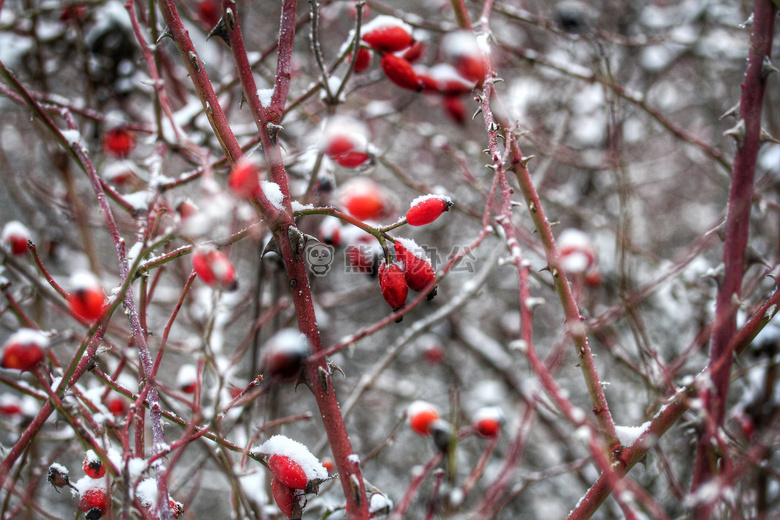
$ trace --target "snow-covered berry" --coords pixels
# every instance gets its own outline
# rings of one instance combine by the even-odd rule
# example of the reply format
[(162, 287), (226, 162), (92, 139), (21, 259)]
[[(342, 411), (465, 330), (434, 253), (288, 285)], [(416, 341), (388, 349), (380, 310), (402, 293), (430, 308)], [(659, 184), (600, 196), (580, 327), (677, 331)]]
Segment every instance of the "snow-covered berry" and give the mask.
[(32, 235), (29, 229), (19, 221), (14, 220), (6, 223), (3, 228), (1, 240), (10, 248), (11, 252), (14, 256), (20, 256), (26, 254), (28, 241), (31, 240)]
[(265, 458), (271, 471), (276, 479), (289, 488), (307, 490), (312, 486), (316, 487), (319, 483), (328, 478), (328, 472), (320, 462), (309, 450), (306, 446), (301, 443), (282, 435), (274, 435), (253, 451), (253, 453), (260, 454)]
[(70, 484), (68, 468), (58, 463), (52, 463), (48, 469), (47, 478), (48, 482), (56, 488), (64, 487)]
[(310, 352), (310, 347), (307, 338), (296, 329), (288, 328), (279, 331), (266, 342), (263, 348), (263, 365), (265, 374), (270, 377), (274, 377), (284, 380), (297, 376)]
[(393, 212), (393, 205), (392, 200), (381, 186), (369, 178), (365, 177), (352, 178), (340, 188), (338, 195), (339, 206), (359, 220), (379, 220), (388, 216)]
[(381, 52), (390, 53), (401, 51), (408, 48), (413, 42), (412, 29), (409, 25), (397, 18), (385, 15), (380, 15), (365, 25), (362, 32), (362, 40), (373, 48)]
[(83, 464), (83, 468), (86, 475), (93, 479), (98, 479), (103, 477), (106, 473), (106, 468), (102, 461), (93, 450), (87, 450)]
[(352, 118), (344, 116), (339, 116), (329, 119), (325, 126), (320, 141), (320, 150), (340, 165), (346, 168), (356, 168), (365, 164), (371, 159), (371, 152), (368, 137), (368, 131), (364, 124)]
[(416, 433), (423, 436), (431, 435), (430, 429), (433, 422), (439, 419), (439, 412), (435, 406), (425, 401), (419, 400), (411, 403), (407, 409), (407, 418), (410, 428)]
[(506, 421), (505, 416), (501, 408), (492, 406), (479, 409), (474, 415), (472, 420), (472, 424), (475, 430), (483, 437), (489, 438), (497, 436)]
[(78, 271), (72, 275), (70, 279), (71, 291), (68, 298), (71, 314), (88, 322), (93, 322), (102, 316), (106, 308), (105, 301), (105, 295), (102, 287), (98, 279), (93, 273), (86, 271)]
[(23, 328), (18, 330), (7, 339), (3, 347), (2, 356), (0, 360), (0, 367), (8, 369), (14, 369), (24, 371), (29, 371), (44, 360), (45, 355), (45, 351), (49, 346), (49, 341), (48, 337), (39, 331), (27, 328)]
[[(427, 287), (435, 281), (435, 273), (431, 263), (427, 258), (418, 254), (421, 249), (414, 241), (408, 239), (398, 238), (394, 245), (396, 257), (404, 266), (404, 277), (409, 288), (417, 292), (423, 291)], [(428, 298), (431, 299), (437, 294), (435, 285), (428, 294)]]
[(557, 243), (561, 269), (566, 273), (572, 275), (578, 275), (585, 274), (594, 269), (597, 261), (596, 252), (590, 237), (582, 231), (577, 229), (569, 228), (562, 231), (557, 239)]
[(176, 387), (184, 393), (188, 394), (192, 394), (195, 392), (197, 381), (197, 367), (192, 364), (184, 364), (179, 369), (176, 380)]
[(406, 215), (406, 220), (409, 225), (416, 226), (420, 226), (425, 225), (434, 221), (444, 212), (448, 211), (453, 204), (452, 200), (449, 197), (442, 195), (429, 194), (415, 198), (411, 203)]

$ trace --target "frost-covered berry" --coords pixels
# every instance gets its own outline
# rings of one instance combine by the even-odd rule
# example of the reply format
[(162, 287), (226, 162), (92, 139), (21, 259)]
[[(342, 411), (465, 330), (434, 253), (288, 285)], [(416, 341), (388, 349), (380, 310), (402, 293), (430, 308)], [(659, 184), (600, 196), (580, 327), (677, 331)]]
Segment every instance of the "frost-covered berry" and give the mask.
[(393, 54), (385, 54), (380, 61), (380, 65), (383, 71), (389, 80), (398, 86), (405, 89), (415, 91), (419, 91), (423, 90), (424, 86), (422, 82), (409, 62), (402, 58)]
[(497, 436), (506, 421), (503, 411), (498, 407), (485, 407), (478, 410), (473, 417), (472, 424), (476, 431), (483, 437), (489, 438)]
[(418, 400), (411, 403), (407, 409), (407, 418), (410, 428), (416, 433), (423, 436), (430, 435), (431, 431), (430, 429), (433, 422), (440, 418), (437, 408), (432, 404), (422, 400)]
[(44, 360), (45, 355), (45, 351), (49, 346), (49, 341), (48, 337), (39, 331), (33, 329), (23, 328), (17, 331), (8, 338), (3, 347), (2, 356), (0, 360), (0, 367), (8, 369), (14, 369), (24, 371), (29, 371)]
[(420, 226), (425, 225), (434, 221), (444, 212), (448, 211), (453, 204), (452, 200), (448, 196), (440, 195), (429, 194), (414, 199), (411, 203), (406, 215), (407, 224), (414, 226)]
[(594, 269), (597, 261), (596, 252), (590, 237), (582, 231), (577, 229), (569, 228), (562, 231), (557, 239), (557, 243), (561, 269), (568, 274), (573, 275), (585, 274)]
[(186, 364), (181, 366), (177, 374), (176, 385), (178, 389), (187, 394), (191, 394), (195, 392), (197, 380), (197, 369), (195, 365), (190, 364)]
[(103, 147), (106, 154), (113, 157), (120, 158), (124, 158), (128, 156), (135, 147), (136, 143), (135, 136), (131, 130), (124, 126), (120, 125), (106, 131), (103, 137)]
[(412, 29), (409, 25), (397, 18), (385, 15), (380, 15), (365, 25), (362, 32), (362, 40), (374, 49), (386, 53), (391, 53), (401, 51), (408, 48), (413, 42)]
[(269, 468), (276, 479), (289, 488), (307, 490), (328, 478), (328, 472), (320, 462), (309, 450), (306, 446), (301, 443), (282, 435), (275, 435), (256, 448), (253, 453), (262, 455), (267, 461)]
[(1, 240), (10, 248), (11, 252), (14, 256), (20, 256), (26, 254), (27, 250), (27, 245), (32, 236), (30, 230), (19, 221), (14, 220), (7, 222), (3, 228)]
[(405, 306), (408, 293), (408, 288), (405, 276), (403, 270), (399, 264), (391, 264), (383, 263), (379, 268), (379, 281), (382, 294), (386, 301), (395, 312)]
[(83, 468), (86, 475), (93, 479), (98, 479), (103, 477), (106, 473), (106, 469), (102, 461), (93, 450), (87, 450), (83, 464)]
[(80, 271), (73, 274), (70, 279), (71, 291), (68, 298), (71, 314), (88, 322), (92, 322), (101, 317), (105, 310), (105, 295), (102, 287), (96, 276), (90, 272), (86, 271)]
[(296, 329), (288, 328), (279, 331), (270, 338), (263, 347), (264, 371), (267, 376), (274, 377), (284, 380), (297, 376), (310, 352), (310, 347), (307, 338)]
[(238, 282), (233, 264), (230, 261), (223, 253), (211, 245), (200, 245), (194, 251), (192, 257), (193, 268), (197, 275), (208, 285), (214, 288), (231, 291), (238, 289)]

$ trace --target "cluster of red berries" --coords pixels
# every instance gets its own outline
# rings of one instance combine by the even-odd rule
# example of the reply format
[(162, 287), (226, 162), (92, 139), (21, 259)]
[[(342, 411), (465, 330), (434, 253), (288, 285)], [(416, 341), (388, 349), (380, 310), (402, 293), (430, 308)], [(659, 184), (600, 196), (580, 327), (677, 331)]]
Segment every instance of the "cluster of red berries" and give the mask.
[(85, 513), (86, 520), (96, 520), (102, 517), (108, 509), (109, 505), (109, 499), (105, 485), (105, 481), (97, 482), (105, 476), (106, 472), (106, 468), (101, 460), (94, 451), (88, 450), (83, 463), (83, 468), (88, 480), (84, 481), (83, 479), (76, 483), (76, 487), (79, 492), (79, 510)]
[[(432, 437), (435, 445), (442, 451), (449, 451), (455, 432), (451, 424), (441, 418), (438, 409), (432, 404), (421, 400), (411, 402), (406, 411), (407, 421), (411, 430), (418, 435)], [(497, 407), (486, 407), (479, 410), (474, 414), (471, 426), (474, 432), (484, 438), (493, 438), (497, 437), (506, 420), (502, 410)]]

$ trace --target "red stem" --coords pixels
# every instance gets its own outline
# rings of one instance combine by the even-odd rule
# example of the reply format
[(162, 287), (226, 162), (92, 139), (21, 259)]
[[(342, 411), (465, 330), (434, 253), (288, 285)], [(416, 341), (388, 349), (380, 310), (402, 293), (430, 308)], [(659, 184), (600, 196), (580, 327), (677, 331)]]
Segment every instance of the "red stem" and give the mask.
[[(716, 311), (711, 338), (709, 365), (711, 372), (712, 385), (705, 390), (703, 398), (706, 413), (703, 433), (698, 444), (691, 488), (693, 493), (712, 478), (718, 472), (717, 459), (713, 444), (718, 428), (722, 425), (725, 414), (731, 367), (730, 347), (736, 331), (736, 312), (741, 295), (741, 288), (744, 271), (744, 259), (749, 233), (749, 223), (757, 154), (761, 143), (761, 117), (768, 74), (764, 67), (765, 60), (770, 58), (777, 8), (771, 0), (756, 0), (755, 5), (747, 69), (742, 86), (742, 96), (740, 101), (738, 131), (741, 126), (745, 135), (737, 135), (737, 151), (733, 166), (724, 244), (723, 259), (725, 274), (717, 296)], [(713, 504), (709, 502), (703, 502), (695, 509), (695, 519), (709, 518)], [(715, 369), (712, 364), (721, 359), (729, 359)]]

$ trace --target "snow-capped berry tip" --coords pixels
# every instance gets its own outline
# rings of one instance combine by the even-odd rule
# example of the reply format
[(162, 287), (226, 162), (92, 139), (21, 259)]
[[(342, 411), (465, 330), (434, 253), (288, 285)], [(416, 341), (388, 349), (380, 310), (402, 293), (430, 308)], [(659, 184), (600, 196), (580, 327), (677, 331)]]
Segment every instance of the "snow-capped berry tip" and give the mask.
[(8, 369), (14, 369), (24, 371), (31, 370), (45, 359), (45, 351), (49, 346), (50, 342), (48, 337), (38, 330), (26, 328), (23, 328), (18, 330), (7, 339), (3, 347), (2, 354), (0, 361), (0, 367)]
[[(403, 264), (404, 268), (403, 270), (406, 282), (409, 288), (417, 292), (421, 292), (427, 287), (435, 281), (435, 272), (431, 263), (424, 255), (421, 248), (412, 240), (401, 238), (397, 238), (394, 247), (397, 260)], [(437, 289), (434, 285), (428, 294), (429, 301), (435, 297)]]
[(354, 177), (341, 186), (337, 195), (338, 205), (359, 220), (380, 220), (392, 214), (395, 210), (392, 198), (383, 187), (368, 177)]
[(187, 394), (193, 394), (196, 389), (198, 375), (196, 366), (192, 364), (184, 364), (179, 369), (176, 380), (176, 385), (178, 389)]
[(569, 228), (563, 230), (560, 234), (557, 240), (561, 269), (568, 274), (575, 275), (586, 274), (595, 268), (597, 260), (596, 251), (590, 237), (584, 232), (577, 229)]
[(364, 124), (352, 118), (345, 116), (338, 116), (328, 120), (324, 127), (320, 143), (320, 150), (340, 165), (346, 168), (356, 168), (365, 164), (371, 159), (367, 128)]
[(70, 485), (69, 472), (66, 467), (58, 463), (54, 463), (48, 468), (47, 479), (50, 484), (56, 488)]
[(406, 220), (409, 225), (416, 226), (420, 226), (425, 225), (434, 221), (443, 213), (449, 210), (453, 203), (449, 196), (431, 194), (418, 197), (411, 202), (409, 211), (407, 211)]

